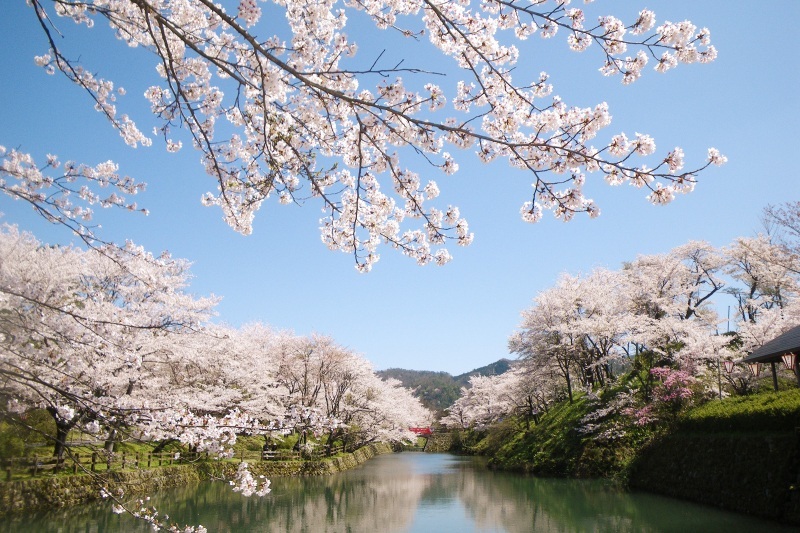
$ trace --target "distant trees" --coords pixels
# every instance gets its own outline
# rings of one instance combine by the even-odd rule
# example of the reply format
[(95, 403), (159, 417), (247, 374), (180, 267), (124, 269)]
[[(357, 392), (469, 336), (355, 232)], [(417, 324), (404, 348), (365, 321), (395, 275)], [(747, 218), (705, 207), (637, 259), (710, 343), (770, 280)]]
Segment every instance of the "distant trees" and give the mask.
[(453, 376), (445, 372), (421, 371), (396, 368), (385, 369), (377, 373), (385, 378), (393, 378), (398, 380), (406, 387), (410, 388), (425, 406), (434, 411), (441, 411), (452, 404), (459, 396), (460, 384)]
[(383, 380), (378, 378), (368, 361), (362, 357), (336, 344), (331, 338), (322, 336), (298, 337), (285, 332), (279, 334), (276, 347), (277, 365), (276, 381), (286, 393), (283, 399), (285, 411), (307, 413), (297, 421), (300, 425), (292, 428), (302, 434), (328, 432), (330, 440), (339, 439), (358, 445), (377, 440), (401, 441), (414, 439), (408, 428), (430, 424), (431, 415), (412, 394), (395, 380)]
[[(553, 286), (537, 294), (531, 307), (522, 311), (520, 327), (509, 337), (509, 350), (521, 357), (512, 370), (504, 375), (473, 381), (442, 421), (457, 427), (482, 427), (512, 414), (528, 425), (560, 397), (573, 401), (576, 390), (584, 391), (592, 396), (612, 388), (619, 401), (606, 400), (608, 412), (628, 410), (638, 422), (653, 420), (690, 401), (689, 396), (699, 393), (719, 395), (722, 378), (722, 360), (736, 360), (800, 321), (800, 256), (792, 251), (793, 241), (763, 235), (739, 239), (725, 248), (716, 248), (704, 242), (690, 242), (665, 254), (638, 257), (618, 270), (597, 269), (585, 275), (562, 275)], [(733, 392), (745, 392), (754, 388), (753, 377), (744, 368), (735, 368), (723, 378)], [(733, 318), (734, 332), (719, 332), (726, 320), (717, 314), (714, 304), (731, 295), (737, 312)], [(781, 212), (786, 218), (795, 204), (788, 204)]]
[(469, 380), (472, 376), (479, 375), (488, 376), (501, 374), (509, 370), (511, 362), (507, 359), (501, 359), (488, 365), (478, 368), (466, 373), (454, 376), (445, 372), (440, 372), (394, 368), (380, 371), (376, 373), (385, 379), (390, 378), (397, 379), (407, 388), (413, 390), (415, 395), (425, 407), (436, 412), (442, 412), (456, 401), (459, 397), (461, 388), (469, 384)]
[(473, 427), (482, 428), (509, 416), (517, 416), (527, 427), (532, 422), (536, 422), (541, 415), (547, 412), (550, 404), (559, 397), (563, 389), (559, 381), (559, 376), (549, 368), (538, 366), (527, 361), (514, 362), (508, 371), (502, 374), (487, 376), (471, 376), (467, 386), (462, 387), (460, 396), (446, 411), (440, 422), (446, 426), (465, 429)]

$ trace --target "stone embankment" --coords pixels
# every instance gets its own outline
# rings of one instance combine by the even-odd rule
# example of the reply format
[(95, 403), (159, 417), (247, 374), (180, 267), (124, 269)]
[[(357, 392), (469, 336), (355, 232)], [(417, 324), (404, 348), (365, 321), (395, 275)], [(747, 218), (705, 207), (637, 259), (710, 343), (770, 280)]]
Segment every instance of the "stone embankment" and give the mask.
[(435, 453), (441, 453), (450, 451), (452, 446), (453, 440), (452, 432), (435, 432), (429, 436), (426, 444), (424, 448), (424, 452)]
[[(94, 476), (86, 475), (62, 476), (0, 483), (0, 515), (17, 512), (68, 506), (100, 500), (100, 484), (104, 484), (112, 494), (122, 489), (126, 495), (151, 493), (166, 488), (180, 486), (211, 479), (231, 479), (239, 466), (238, 462), (209, 462), (197, 463), (130, 471), (115, 472)], [(262, 475), (269, 477), (328, 475), (356, 467), (374, 456), (393, 452), (387, 443), (378, 443), (366, 446), (346, 455), (317, 461), (261, 461), (250, 464), (250, 470), (255, 476)]]
[(788, 428), (783, 432), (755, 432), (705, 433), (694, 431), (677, 431), (659, 440), (643, 450), (631, 466), (629, 483), (631, 487), (800, 526), (800, 429)]

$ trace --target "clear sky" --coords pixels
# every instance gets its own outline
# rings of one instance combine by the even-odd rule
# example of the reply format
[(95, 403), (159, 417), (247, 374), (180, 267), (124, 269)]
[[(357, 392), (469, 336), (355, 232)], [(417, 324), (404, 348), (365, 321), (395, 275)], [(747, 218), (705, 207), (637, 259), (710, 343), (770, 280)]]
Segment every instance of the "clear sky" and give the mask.
[[(695, 192), (664, 207), (651, 206), (640, 189), (607, 187), (597, 176), (588, 175), (586, 193), (597, 201), (603, 213), (598, 220), (581, 217), (565, 225), (549, 216), (534, 226), (520, 221), (519, 206), (530, 197), (530, 178), (501, 162), (483, 166), (468, 152), (456, 153), (462, 168), (454, 177), (431, 175), (442, 189), (441, 203), (458, 205), (476, 235), (472, 247), (451, 249), (455, 259), (445, 267), (422, 267), (386, 248), (371, 274), (357, 274), (351, 256), (326, 250), (318, 235), (319, 206), (282, 206), (270, 201), (257, 213), (254, 234), (243, 238), (225, 225), (218, 209), (201, 207), (200, 195), (216, 186), (202, 171), (198, 153), (190, 148), (168, 155), (156, 138), (152, 148), (129, 149), (92, 106), (84, 92), (57, 76), (51, 77), (34, 65), (33, 57), (48, 50), (33, 13), (22, 0), (5, 4), (0, 20), (3, 76), (0, 82), (0, 145), (18, 148), (44, 161), (45, 153), (92, 164), (111, 159), (120, 164), (120, 172), (148, 182), (148, 191), (136, 199), (151, 215), (102, 213), (103, 236), (117, 240), (128, 238), (156, 253), (164, 250), (193, 261), (192, 293), (223, 296), (217, 320), (236, 326), (256, 320), (301, 334), (324, 333), (367, 357), (378, 369), (394, 367), (462, 373), (507, 356), (507, 340), (535, 295), (553, 284), (560, 272), (581, 273), (599, 266), (615, 269), (640, 254), (662, 253), (690, 240), (705, 240), (718, 247), (759, 231), (760, 212), (765, 205), (800, 199), (797, 171), (792, 159), (798, 152), (800, 113), (800, 49), (795, 38), (800, 5), (796, 0), (745, 2), (727, 0), (622, 2), (597, 1), (592, 9), (619, 16), (628, 24), (644, 6), (655, 11), (659, 21), (688, 19), (709, 29), (720, 57), (711, 65), (683, 65), (663, 76), (648, 68), (642, 79), (627, 87), (598, 73), (601, 60), (595, 47), (581, 55), (568, 51), (564, 34), (546, 42), (536, 37), (524, 45), (519, 70), (529, 70), (531, 79), (544, 69), (567, 104), (587, 106), (607, 101), (615, 118), (608, 132), (645, 132), (655, 137), (660, 155), (679, 145), (686, 151), (687, 168), (703, 162), (708, 147), (717, 147), (730, 159), (726, 166), (705, 171)], [(141, 93), (154, 81), (150, 56), (107, 38), (108, 30), (99, 28), (73, 35), (72, 23), (61, 21), (66, 36), (61, 41), (94, 72), (118, 81), (129, 93), (119, 104), (147, 133), (154, 124)], [(361, 40), (351, 31), (363, 54), (374, 54), (387, 47), (387, 58), (406, 58), (406, 66), (438, 67), (433, 50), (419, 45), (407, 50), (395, 47), (406, 43), (381, 33)], [(6, 222), (18, 224), (48, 243), (65, 242), (70, 236), (43, 223), (29, 209), (3, 196), (0, 205)]]

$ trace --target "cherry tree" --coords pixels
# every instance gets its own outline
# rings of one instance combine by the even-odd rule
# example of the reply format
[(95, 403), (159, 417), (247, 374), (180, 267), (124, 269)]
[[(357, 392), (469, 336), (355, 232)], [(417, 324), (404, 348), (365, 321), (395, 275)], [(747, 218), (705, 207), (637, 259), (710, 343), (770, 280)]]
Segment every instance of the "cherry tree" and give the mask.
[(588, 276), (572, 276), (564, 273), (554, 286), (540, 293), (534, 300), (534, 306), (522, 312), (522, 320), (518, 330), (509, 339), (509, 349), (528, 361), (528, 365), (555, 369), (564, 379), (568, 396), (572, 400), (576, 380), (580, 385), (590, 387), (595, 383), (601, 385), (608, 379), (613, 378), (613, 364), (625, 355), (620, 345), (627, 341), (628, 327), (624, 282), (619, 274), (599, 268)]
[(729, 261), (728, 274), (739, 284), (728, 291), (737, 301), (738, 321), (755, 323), (761, 311), (776, 308), (782, 308), (787, 305), (791, 296), (797, 293), (798, 287), (796, 266), (800, 261), (791, 259), (783, 247), (773, 242), (771, 238), (765, 235), (749, 238), (739, 238), (725, 250)]
[[(0, 391), (4, 417), (24, 426), (29, 409), (42, 408), (52, 415), (56, 430), (55, 435), (48, 435), (59, 463), (69, 452), (65, 442), (70, 431), (75, 428), (105, 439), (108, 453), (113, 453), (113, 442), (125, 437), (148, 441), (178, 439), (195, 450), (211, 452), (221, 457), (229, 455), (237, 434), (262, 427), (257, 418), (234, 409), (225, 412), (208, 398), (225, 401), (226, 384), (218, 379), (223, 374), (212, 370), (203, 382), (186, 383), (192, 375), (212, 369), (208, 360), (191, 360), (191, 350), (177, 340), (199, 332), (212, 314), (217, 298), (198, 298), (184, 292), (189, 278), (188, 262), (163, 255), (156, 257), (130, 243), (122, 247), (103, 245), (84, 250), (70, 246), (47, 246), (11, 225), (0, 229)], [(108, 493), (107, 480), (91, 474), (103, 496), (113, 499), (115, 511), (127, 511), (160, 527), (167, 527), (157, 513), (140, 502), (135, 509), (123, 501), (124, 495)], [(235, 489), (250, 492), (253, 484), (245, 472), (234, 479)], [(260, 482), (253, 491), (264, 495), (269, 484)], [(204, 411), (191, 411), (202, 404)], [(215, 404), (217, 412), (208, 412)]]
[[(707, 30), (687, 21), (657, 23), (655, 14), (646, 8), (629, 22), (560, 0), (527, 2), (484, 0), (478, 3), (423, 0), (406, 2), (281, 2), (263, 6), (252, 0), (223, 5), (207, 0), (29, 0), (33, 17), (43, 34), (43, 50), (34, 60), (48, 73), (60, 73), (88, 93), (89, 100), (131, 146), (150, 146), (153, 142), (120, 107), (125, 90), (80, 61), (61, 30), (62, 21), (72, 21), (100, 42), (101, 36), (90, 28), (104, 19), (122, 43), (150, 52), (154, 62), (153, 82), (144, 94), (158, 123), (155, 132), (168, 152), (179, 151), (185, 142), (201, 153), (203, 168), (218, 185), (202, 201), (220, 207), (229, 226), (242, 233), (251, 233), (254, 214), (270, 196), (283, 204), (315, 199), (326, 213), (320, 225), (322, 239), (329, 248), (352, 254), (359, 269), (366, 272), (379, 258), (378, 248), (385, 243), (423, 264), (449, 262), (448, 240), (466, 247), (474, 238), (457, 206), (434, 202), (441, 190), (431, 174), (454, 174), (460, 165), (451, 151), (471, 148), (483, 162), (502, 160), (527, 174), (533, 185), (531, 196), (520, 200), (522, 220), (535, 223), (547, 209), (565, 221), (582, 212), (597, 217), (600, 208), (582, 192), (588, 175), (596, 174), (613, 186), (626, 183), (646, 191), (651, 202), (661, 205), (694, 188), (698, 173), (711, 164), (724, 164), (725, 158), (713, 147), (688, 170), (681, 147), (656, 155), (655, 140), (650, 135), (607, 131), (612, 117), (605, 101), (591, 107), (572, 106), (555, 94), (546, 72), (531, 77), (516, 68), (527, 55), (529, 38), (551, 39), (561, 32), (573, 52), (596, 51), (600, 72), (629, 84), (639, 79), (650, 62), (660, 74), (682, 63), (709, 63), (718, 55)], [(11, 150), (0, 168), (0, 190), (27, 201), (46, 217), (86, 235), (87, 202), (137, 207), (116, 193), (102, 197), (92, 185), (110, 183), (125, 193), (135, 193), (141, 185), (117, 175), (113, 163), (104, 163), (99, 172), (73, 162), (57, 175), (58, 158), (50, 155), (43, 169), (34, 165), (32, 155)], [(454, 77), (445, 88), (431, 82), (433, 73), (421, 67), (390, 63), (379, 53), (358, 45), (359, 30), (367, 40), (374, 31), (395, 32), (404, 37), (409, 57), (433, 50), (442, 55), (442, 73)], [(350, 20), (371, 21), (373, 30)]]
[[(142, 364), (148, 371), (141, 393), (147, 396), (149, 407), (176, 414), (176, 419), (184, 421), (198, 416), (205, 425), (209, 418), (224, 418), (234, 413), (242, 415), (245, 422), (239, 427), (232, 427), (223, 444), (233, 444), (238, 433), (264, 435), (268, 440), (273, 433), (284, 431), (284, 403), (287, 393), (280, 385), (276, 376), (278, 366), (272, 350), (275, 333), (269, 328), (260, 324), (250, 324), (237, 329), (207, 323), (203, 329), (176, 336), (145, 359)], [(213, 445), (214, 436), (209, 437), (186, 424), (160, 427), (147, 424), (145, 430), (137, 431), (142, 440), (161, 440), (162, 445), (177, 440), (193, 449), (225, 448)]]
[[(740, 238), (725, 249), (729, 261), (728, 274), (735, 282), (729, 291), (736, 301), (735, 342), (731, 347), (733, 351), (732, 357), (743, 356), (794, 326), (800, 323), (800, 258), (785, 242), (777, 241), (771, 236), (761, 234), (755, 237)], [(749, 375), (745, 371), (739, 376), (740, 388), (747, 388), (748, 384), (741, 380)]]
[(699, 241), (692, 241), (667, 253), (639, 257), (624, 266), (623, 271), (629, 284), (632, 309), (637, 314), (658, 319), (669, 317), (680, 319), (688, 319), (696, 316), (709, 322), (716, 320), (710, 303), (713, 296), (724, 287), (723, 272), (725, 257), (708, 243)]
[(573, 399), (574, 368), (577, 356), (576, 339), (570, 336), (564, 336), (559, 329), (568, 325), (569, 321), (573, 319), (573, 301), (570, 294), (564, 291), (564, 285), (560, 284), (539, 294), (534, 300), (534, 306), (522, 312), (522, 321), (518, 330), (509, 338), (509, 351), (531, 361), (538, 366), (553, 368), (563, 377), (570, 401)]
[(447, 425), (452, 425), (457, 427), (482, 429), (509, 415), (511, 411), (511, 406), (500, 385), (499, 376), (477, 376), (469, 377), (469, 385), (461, 388), (461, 394), (454, 405), (447, 409), (449, 414), (441, 421)]
[[(241, 397), (237, 403), (229, 404), (253, 415), (265, 422), (271, 421), (275, 423), (285, 414), (284, 407), (288, 391), (281, 386), (279, 375), (279, 359), (276, 355), (281, 333), (262, 323), (257, 322), (246, 324), (238, 329), (220, 328), (227, 342), (224, 350), (218, 354), (232, 385), (228, 387), (241, 391)], [(220, 337), (220, 333), (215, 333), (215, 337)]]
[(465, 386), (461, 387), (459, 396), (453, 404), (445, 409), (445, 414), (439, 421), (446, 427), (458, 429), (468, 429), (474, 426), (475, 422), (473, 401), (469, 393), (469, 387)]
[(493, 377), (499, 392), (499, 397), (502, 403), (507, 406), (508, 413), (516, 416), (524, 422), (526, 429), (529, 429), (531, 420), (537, 424), (541, 415), (548, 412), (550, 404), (564, 396), (563, 388), (558, 375), (548, 368), (530, 364), (529, 361), (520, 361), (508, 371)]
[(614, 378), (614, 366), (626, 355), (621, 346), (625, 339), (627, 322), (626, 317), (624, 281), (618, 272), (597, 268), (588, 275), (576, 277), (568, 277), (558, 282), (566, 287), (573, 286), (574, 319), (571, 323), (572, 334), (581, 339), (581, 348), (578, 363), (582, 370), (583, 380), (587, 386), (602, 385), (608, 380)]
[[(771, 205), (766, 207), (764, 211), (764, 217), (765, 223), (772, 231), (776, 238), (777, 243), (783, 247), (785, 253), (797, 260), (800, 255), (800, 201), (789, 201), (779, 205)], [(796, 265), (793, 272), (798, 273)]]
[(695, 372), (697, 364), (716, 359), (716, 355), (726, 341), (722, 337), (712, 340), (720, 320), (710, 300), (724, 288), (724, 255), (705, 242), (693, 241), (662, 254), (640, 256), (622, 267), (627, 286), (628, 310), (630, 317), (628, 340), (631, 347), (635, 375), (641, 382), (641, 389), (645, 397), (649, 397), (656, 377), (652, 372), (653, 368), (673, 365), (685, 367), (690, 372)]
[(274, 354), (277, 360), (277, 382), (287, 391), (284, 400), (284, 409), (293, 425), (291, 429), (301, 435), (297, 443), (298, 447), (307, 443), (308, 433), (319, 434), (326, 429), (330, 430), (332, 440), (340, 428), (338, 423), (326, 424), (327, 420), (334, 421), (338, 415), (342, 395), (347, 391), (356, 377), (350, 365), (354, 359), (348, 351), (338, 345), (329, 337), (318, 335), (307, 337), (297, 336), (289, 332), (281, 332), (280, 337), (277, 341)]
[(145, 363), (166, 338), (198, 327), (208, 319), (216, 302), (216, 298), (196, 298), (184, 292), (188, 277), (188, 263), (165, 255), (155, 257), (129, 243), (124, 249), (112, 246), (85, 251), (72, 247), (45, 247), (31, 235), (7, 226), (0, 233), (0, 245), (3, 251), (0, 263), (1, 325), (3, 357), (0, 361), (0, 374), (3, 378), (2, 393), (10, 402), (9, 411), (20, 412), (32, 407), (42, 407), (52, 414), (58, 431), (55, 440), (55, 455), (62, 457), (67, 432), (78, 423), (85, 423), (96, 431), (103, 425), (112, 431), (126, 420), (129, 414), (140, 412), (142, 398), (137, 392), (148, 369)]
[(401, 441), (413, 438), (408, 428), (423, 425), (430, 421), (431, 415), (412, 394), (395, 380), (383, 381), (375, 373), (370, 363), (361, 356), (337, 344), (329, 337), (318, 335), (299, 337), (283, 331), (276, 353), (278, 360), (277, 382), (287, 391), (285, 407), (289, 412), (304, 414), (293, 429), (302, 435), (298, 445), (305, 443), (309, 433), (319, 436), (323, 431), (327, 431), (329, 443), (341, 438), (345, 443), (358, 445), (377, 440)]
[(398, 379), (380, 379), (370, 368), (370, 372), (362, 377), (345, 396), (340, 414), (342, 421), (351, 428), (348, 437), (356, 445), (362, 445), (373, 441), (394, 442), (415, 442), (416, 436), (409, 428), (429, 426), (433, 419), (432, 413), (413, 395), (412, 391), (402, 386)]

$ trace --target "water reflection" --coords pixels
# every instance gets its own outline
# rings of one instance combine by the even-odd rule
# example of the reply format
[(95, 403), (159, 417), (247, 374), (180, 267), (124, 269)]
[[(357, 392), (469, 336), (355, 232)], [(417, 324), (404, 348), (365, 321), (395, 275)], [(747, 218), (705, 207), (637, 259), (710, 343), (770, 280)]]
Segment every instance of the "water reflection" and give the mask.
[[(651, 495), (622, 493), (599, 481), (542, 479), (484, 470), (474, 459), (435, 454), (406, 453), (377, 457), (359, 468), (336, 476), (273, 479), (273, 493), (263, 499), (242, 497), (220, 481), (165, 491), (153, 498), (152, 503), (178, 523), (202, 524), (213, 532), (429, 532), (455, 531), (462, 532), (663, 532), (710, 531), (741, 532), (794, 531), (775, 524)], [(78, 532), (149, 531), (146, 526), (128, 517), (112, 515), (106, 505), (93, 505), (33, 516), (0, 519), (0, 531)]]

